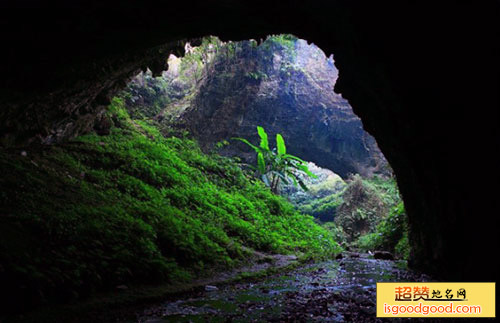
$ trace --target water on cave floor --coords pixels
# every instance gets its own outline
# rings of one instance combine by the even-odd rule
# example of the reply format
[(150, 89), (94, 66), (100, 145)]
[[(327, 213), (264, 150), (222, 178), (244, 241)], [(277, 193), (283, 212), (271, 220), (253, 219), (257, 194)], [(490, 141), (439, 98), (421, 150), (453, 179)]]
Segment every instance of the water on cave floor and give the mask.
[(391, 281), (423, 281), (429, 279), (407, 269), (405, 261), (376, 260), (365, 254), (359, 256), (305, 265), (290, 272), (273, 275), (262, 280), (222, 286), (212, 291), (200, 291), (175, 300), (171, 300), (146, 309), (137, 314), (137, 321), (142, 323), (175, 322), (228, 322), (301, 321), (359, 322), (375, 320), (376, 282)]

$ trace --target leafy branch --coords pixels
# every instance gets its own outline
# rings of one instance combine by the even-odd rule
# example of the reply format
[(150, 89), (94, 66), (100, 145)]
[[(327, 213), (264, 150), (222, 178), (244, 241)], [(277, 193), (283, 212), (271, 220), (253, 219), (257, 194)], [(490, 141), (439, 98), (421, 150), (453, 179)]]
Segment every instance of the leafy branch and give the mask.
[(306, 162), (298, 157), (287, 153), (285, 143), (281, 134), (276, 134), (276, 149), (270, 150), (268, 136), (263, 127), (257, 125), (257, 131), (260, 138), (260, 142), (259, 146), (254, 145), (244, 138), (232, 138), (232, 139), (241, 141), (253, 149), (257, 155), (257, 166), (256, 170), (265, 184), (269, 186), (274, 194), (279, 194), (279, 188), (281, 183), (290, 184), (290, 179), (295, 186), (299, 185), (304, 191), (309, 190), (302, 180), (300, 175), (306, 175), (314, 178), (318, 178), (308, 168)]

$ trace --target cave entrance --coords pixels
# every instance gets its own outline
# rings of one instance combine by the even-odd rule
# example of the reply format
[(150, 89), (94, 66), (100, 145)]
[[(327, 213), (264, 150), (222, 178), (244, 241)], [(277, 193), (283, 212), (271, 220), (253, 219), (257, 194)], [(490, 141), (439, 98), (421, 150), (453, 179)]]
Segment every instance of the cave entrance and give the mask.
[[(159, 127), (165, 135), (186, 136), (197, 141), (204, 152), (229, 157), (236, 161), (248, 176), (258, 182), (263, 182), (275, 193), (287, 199), (302, 216), (310, 215), (343, 249), (340, 260), (330, 260), (321, 263), (325, 280), (319, 284), (337, 286), (342, 293), (358, 293), (358, 287), (371, 291), (368, 298), (374, 297), (374, 282), (397, 278), (392, 275), (409, 255), (407, 220), (402, 200), (392, 170), (373, 137), (367, 133), (346, 99), (333, 90), (339, 74), (332, 55), (328, 56), (315, 45), (291, 35), (273, 35), (259, 41), (252, 40), (223, 42), (216, 37), (205, 37), (195, 46), (187, 41), (184, 56), (169, 55), (168, 70), (155, 78), (149, 70), (139, 73), (118, 96), (132, 118), (151, 121)], [(303, 284), (316, 269), (308, 268), (295, 274), (302, 282), (279, 286), (280, 278), (272, 277), (257, 287), (247, 286), (254, 298), (263, 297), (261, 289), (294, 289)], [(235, 299), (249, 296), (239, 290), (227, 289), (220, 291), (214, 286), (207, 286), (210, 295), (197, 296), (196, 301), (211, 306), (207, 299), (221, 301), (228, 297)], [(272, 165), (282, 160), (287, 153), (301, 159), (307, 171), (292, 169), (292, 174)], [(249, 313), (261, 319), (267, 315), (264, 311), (250, 309)], [(191, 304), (183, 299), (176, 301), (182, 306)], [(278, 291), (274, 302), (283, 302)], [(313, 298), (317, 297), (306, 293), (298, 297)], [(338, 271), (339, 266), (346, 266), (346, 270)], [(270, 304), (264, 303), (261, 308), (268, 308)], [(288, 311), (298, 311), (293, 305)], [(280, 149), (280, 138), (285, 138)], [(321, 244), (322, 236), (315, 238)]]
[[(279, 191), (302, 212), (310, 215), (330, 229), (342, 245), (369, 251), (380, 249), (396, 253), (398, 257), (407, 258), (409, 253), (404, 207), (391, 169), (373, 137), (363, 130), (362, 122), (355, 114), (347, 100), (333, 90), (339, 74), (332, 54), (328, 56), (314, 44), (289, 34), (271, 35), (262, 40), (231, 41), (225, 42), (213, 36), (203, 38), (196, 46), (187, 41), (184, 47), (184, 56), (169, 55), (168, 69), (155, 78), (149, 70), (137, 74), (119, 96), (133, 118), (146, 118), (159, 124), (168, 132), (178, 134), (186, 132), (198, 141), (204, 151), (237, 158), (245, 165), (256, 163), (256, 153), (243, 143), (230, 139), (235, 137), (246, 138), (254, 144), (258, 144), (257, 126), (263, 127), (272, 139), (279, 132), (285, 139), (288, 152), (309, 162), (308, 167), (317, 178), (300, 175), (308, 191), (289, 182), (280, 184)], [(398, 232), (390, 237), (388, 232), (377, 232), (377, 227), (389, 217), (397, 219), (397, 225), (389, 228)], [(274, 140), (270, 139), (270, 145), (274, 148)]]
[[(486, 246), (495, 245), (497, 235), (493, 226), (495, 190), (481, 188), (491, 186), (491, 176), (461, 176), (464, 170), (496, 169), (495, 159), (488, 154), (498, 141), (496, 74), (493, 66), (496, 61), (494, 8), (482, 5), (460, 5), (426, 6), (385, 4), (374, 2), (367, 6), (332, 2), (296, 3), (292, 6), (266, 2), (234, 5), (211, 3), (198, 7), (187, 1), (183, 10), (159, 10), (150, 4), (141, 4), (140, 8), (114, 6), (108, 13), (100, 7), (90, 7), (86, 10), (74, 9), (67, 15), (48, 9), (42, 15), (40, 10), (5, 11), (6, 43), (11, 45), (6, 52), (4, 107), (2, 114), (2, 145), (15, 148), (7, 151), (3, 171), (9, 190), (2, 191), (2, 202), (9, 202), (7, 229), (26, 223), (26, 229), (17, 234), (30, 244), (10, 243), (14, 248), (4, 248), (11, 266), (2, 261), (2, 281), (7, 283), (6, 294), (13, 304), (21, 304), (37, 295), (42, 296), (56, 284), (64, 287), (65, 295), (78, 295), (66, 284), (79, 285), (86, 292), (94, 289), (93, 280), (113, 284), (116, 271), (124, 277), (132, 270), (134, 277), (157, 277), (148, 271), (133, 272), (137, 264), (142, 269), (146, 263), (129, 255), (150, 255), (158, 236), (140, 221), (150, 216), (153, 207), (137, 213), (136, 203), (127, 203), (135, 208), (128, 214), (115, 204), (123, 200), (122, 194), (138, 193), (134, 200), (143, 199), (142, 192), (137, 192), (128, 173), (119, 184), (116, 177), (90, 175), (77, 168), (44, 182), (51, 185), (31, 185), (29, 178), (38, 179), (19, 167), (23, 158), (31, 168), (46, 165), (30, 158), (36, 151), (14, 151), (16, 146), (37, 142), (48, 144), (62, 143), (63, 149), (69, 149), (68, 141), (95, 129), (104, 134), (110, 129), (103, 109), (116, 89), (123, 87), (123, 82), (142, 67), (149, 66), (155, 75), (164, 69), (164, 52), (178, 51), (180, 38), (198, 37), (211, 32), (230, 39), (246, 39), (283, 31), (293, 31), (336, 53), (342, 76), (337, 87), (353, 104), (369, 130), (374, 135), (396, 171), (410, 217), (413, 267), (449, 280), (494, 281), (498, 270), (491, 266), (491, 251)], [(73, 201), (89, 201), (85, 195), (44, 205), (49, 196), (65, 197), (67, 193), (80, 192), (61, 181), (62, 177), (78, 185), (78, 178), (88, 181), (86, 188), (102, 191), (108, 185), (119, 190), (120, 194), (109, 198), (108, 209), (98, 212), (74, 205)], [(85, 247), (97, 250), (91, 239), (122, 230), (149, 233), (134, 240), (113, 237), (109, 246), (124, 246), (122, 271), (108, 265), (110, 256), (120, 255), (115, 248), (104, 249), (102, 265), (91, 263), (102, 253), (81, 253)], [(120, 156), (111, 149), (114, 143), (104, 136), (82, 144), (91, 147), (94, 155), (105, 157), (86, 167), (99, 173), (106, 161), (109, 170), (116, 168), (113, 157), (126, 163), (142, 154)], [(307, 157), (314, 145), (298, 145), (305, 139), (283, 132), (289, 147), (296, 154), (334, 171), (346, 181), (351, 170), (324, 164), (335, 159), (321, 158), (321, 150)], [(76, 234), (62, 222), (71, 209), (77, 212)], [(17, 298), (8, 286), (21, 287), (29, 297)], [(72, 269), (62, 256), (51, 261), (57, 252), (82, 265)], [(136, 111), (145, 118), (161, 122), (168, 114), (147, 116), (145, 111)], [(147, 262), (155, 268), (159, 265), (172, 269), (170, 257), (166, 262)], [(309, 118), (300, 123), (287, 119), (292, 126), (314, 124)], [(54, 236), (65, 242), (54, 251), (52, 243)], [(40, 167), (39, 175), (61, 168), (57, 167)], [(101, 207), (105, 195), (91, 194), (99, 200), (92, 204)], [(192, 230), (179, 231), (177, 236), (191, 238)], [(259, 83), (261, 75), (252, 73), (247, 76)], [(208, 121), (216, 111), (203, 110)], [(247, 138), (256, 143), (255, 128)], [(44, 272), (48, 262), (56, 271)], [(164, 192), (154, 187), (157, 196), (164, 197)], [(231, 133), (224, 133), (218, 142), (223, 142)], [(30, 225), (26, 208), (34, 215)], [(192, 220), (186, 215), (178, 225)], [(201, 123), (199, 128), (212, 126), (209, 122)], [(268, 132), (274, 136), (273, 127), (265, 126)], [(170, 241), (162, 246), (169, 249), (174, 243)], [(1, 234), (8, 241), (13, 234)], [(243, 126), (248, 119), (238, 119)], [(25, 252), (17, 252), (17, 247), (23, 247)], [(242, 104), (250, 98), (240, 97)], [(162, 223), (165, 230), (173, 226)], [(343, 143), (341, 152), (350, 145)], [(62, 205), (61, 212), (52, 208)], [(39, 232), (50, 232), (41, 238)], [(124, 241), (141, 243), (126, 245)], [(130, 226), (117, 225), (123, 221)]]

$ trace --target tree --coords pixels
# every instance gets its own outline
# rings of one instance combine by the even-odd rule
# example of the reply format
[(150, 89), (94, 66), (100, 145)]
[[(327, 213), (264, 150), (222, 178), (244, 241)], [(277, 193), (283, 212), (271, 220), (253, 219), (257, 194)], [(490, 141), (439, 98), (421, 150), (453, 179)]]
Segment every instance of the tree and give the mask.
[(256, 170), (266, 185), (268, 185), (274, 194), (279, 194), (279, 190), (281, 182), (288, 184), (290, 179), (296, 187), (298, 184), (304, 191), (309, 190), (302, 180), (301, 175), (317, 178), (317, 176), (310, 172), (305, 161), (293, 155), (286, 153), (286, 146), (283, 138), (281, 134), (276, 134), (276, 148), (271, 150), (269, 146), (268, 136), (263, 127), (257, 125), (257, 131), (260, 138), (260, 143), (257, 147), (244, 138), (231, 138), (241, 141), (251, 147), (257, 154), (257, 166)]

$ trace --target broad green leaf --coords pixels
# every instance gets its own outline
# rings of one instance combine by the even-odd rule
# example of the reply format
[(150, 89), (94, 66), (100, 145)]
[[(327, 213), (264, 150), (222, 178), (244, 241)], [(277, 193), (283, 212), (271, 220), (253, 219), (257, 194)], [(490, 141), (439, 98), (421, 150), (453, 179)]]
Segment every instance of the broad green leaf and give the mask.
[(258, 168), (261, 173), (264, 174), (266, 173), (265, 169), (266, 169), (265, 163), (264, 156), (260, 151), (257, 156), (257, 158)]
[(308, 188), (295, 171), (299, 171), (313, 178), (317, 178), (318, 177), (309, 170), (305, 161), (295, 156), (286, 153), (286, 146), (283, 138), (281, 134), (276, 134), (276, 147), (271, 151), (269, 147), (268, 136), (263, 127), (257, 126), (258, 134), (261, 140), (259, 147), (252, 144), (247, 140), (243, 138), (231, 138), (233, 139), (241, 141), (251, 147), (257, 154), (257, 170), (262, 176), (262, 180), (269, 186), (275, 184), (270, 182), (270, 174), (279, 181), (283, 179), (283, 182), (288, 184), (291, 178), (295, 186), (300, 185), (306, 192)]
[(298, 179), (298, 182), (301, 187), (304, 191), (308, 191), (309, 190), (305, 184), (304, 184), (302, 180)]
[(297, 186), (298, 185), (297, 180), (298, 178), (296, 174), (288, 170), (285, 171), (285, 172), (288, 177), (292, 179), (294, 186)]
[(261, 153), (261, 151), (260, 147), (258, 147), (252, 144), (247, 140), (243, 138), (238, 138), (236, 137), (231, 139), (236, 140), (238, 140), (246, 144), (256, 151), (256, 153)]
[(307, 166), (305, 165), (297, 165), (298, 170), (299, 169), (305, 173), (309, 176), (313, 178), (318, 178), (317, 176), (310, 171), (309, 170)]
[(293, 155), (287, 154), (285, 154), (281, 157), (288, 159), (292, 159), (298, 161), (302, 163), (305, 163), (305, 161)]
[(269, 150), (268, 136), (263, 127), (259, 126), (257, 126), (257, 130), (260, 137), (261, 138), (260, 147), (264, 149)]
[(284, 140), (281, 134), (277, 134), (276, 136), (276, 140), (278, 153), (280, 155), (285, 155), (286, 153), (286, 148)]
[(286, 176), (283, 174), (279, 172), (272, 172), (275, 174), (286, 184), (287, 184), (288, 186), (289, 182)]

